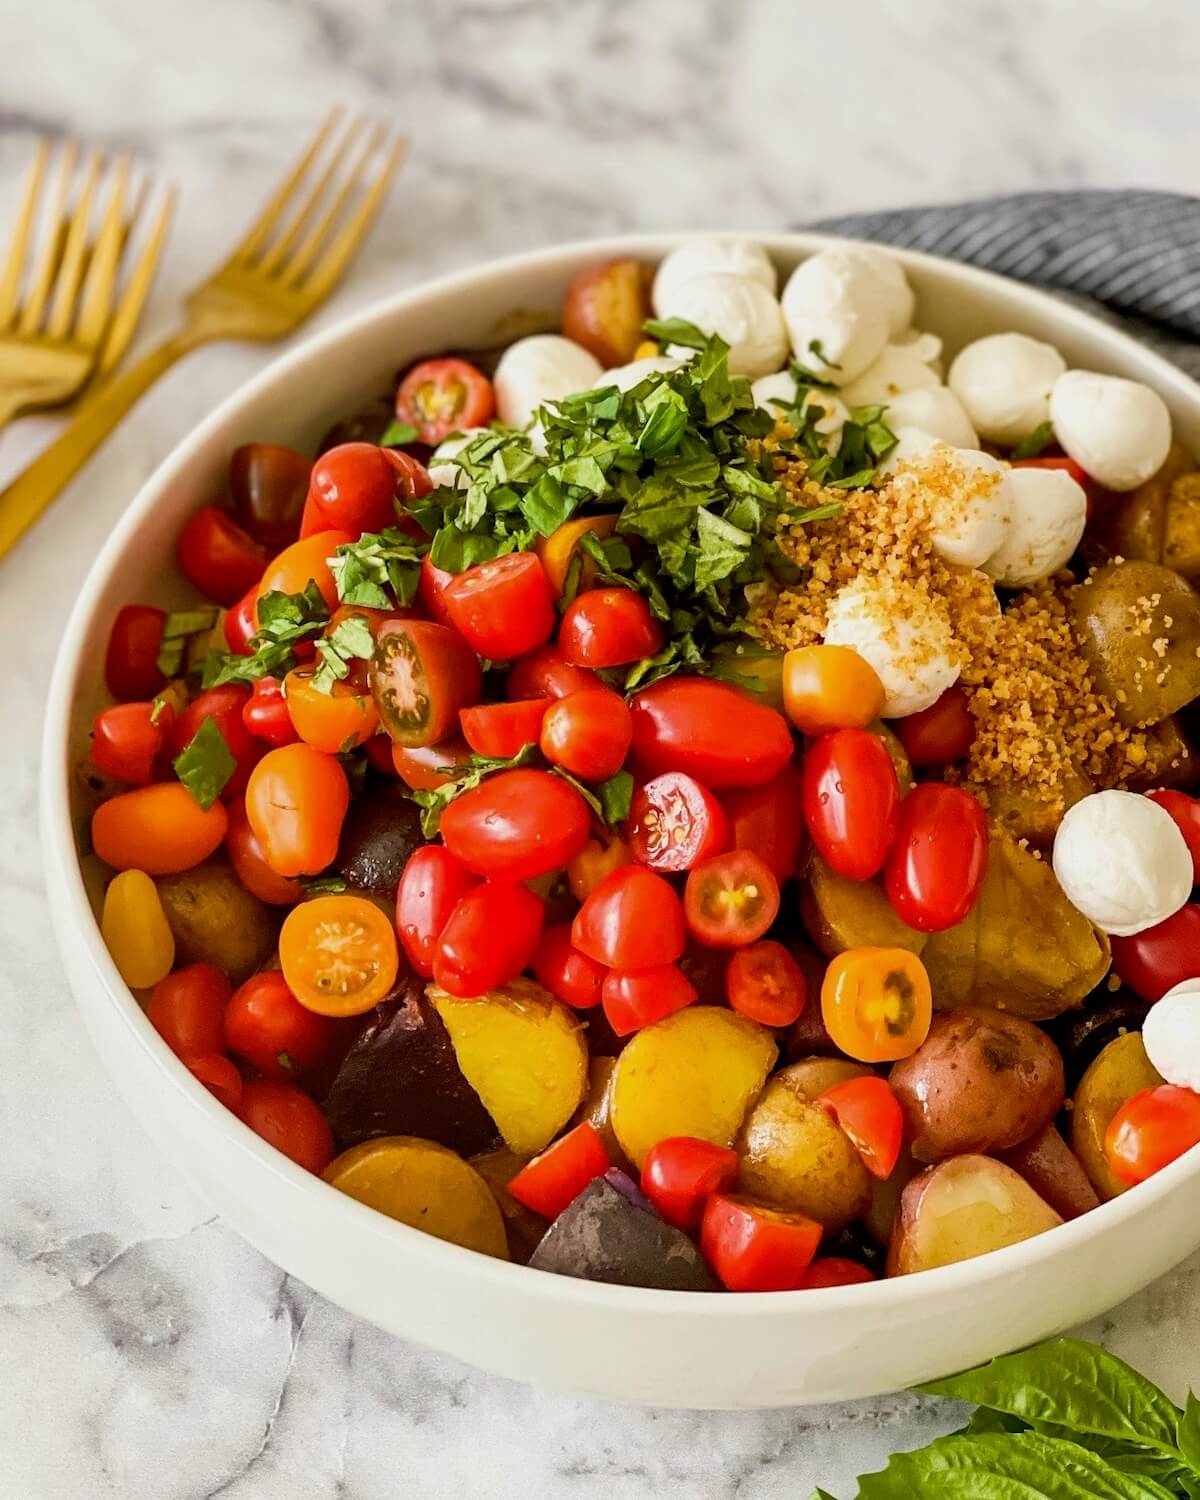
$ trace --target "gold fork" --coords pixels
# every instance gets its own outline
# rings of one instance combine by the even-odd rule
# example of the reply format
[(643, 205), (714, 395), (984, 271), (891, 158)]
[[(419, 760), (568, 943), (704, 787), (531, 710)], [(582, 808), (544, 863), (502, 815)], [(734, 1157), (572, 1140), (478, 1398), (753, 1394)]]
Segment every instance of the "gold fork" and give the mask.
[[(139, 317), (155, 271), (174, 203), (168, 192), (115, 314), (113, 304), (124, 251), (145, 198), (142, 192), (127, 213), (130, 167), (129, 157), (119, 157), (108, 173), (100, 150), (89, 152), (72, 210), (68, 211), (80, 152), (78, 142), (68, 141), (62, 150), (49, 224), (37, 255), (32, 255), (38, 206), (52, 152), (51, 142), (42, 138), (37, 147), (0, 279), (0, 429), (20, 413), (64, 404), (78, 394), (92, 375), (112, 368), (124, 352)], [(94, 243), (88, 239), (95, 206), (104, 197), (103, 175), (109, 179), (107, 204)]]
[(207, 342), (230, 339), (264, 341), (281, 338), (298, 326), (334, 289), (373, 222), (407, 147), (402, 137), (388, 141), (384, 128), (363, 119), (350, 123), (310, 181), (314, 165), (335, 136), (341, 111), (333, 110), (229, 259), (186, 299), (184, 325), (124, 373), (117, 374), (86, 397), (61, 435), (0, 495), (0, 558), (4, 557), (27, 528), (56, 497), (135, 402), (178, 359)]

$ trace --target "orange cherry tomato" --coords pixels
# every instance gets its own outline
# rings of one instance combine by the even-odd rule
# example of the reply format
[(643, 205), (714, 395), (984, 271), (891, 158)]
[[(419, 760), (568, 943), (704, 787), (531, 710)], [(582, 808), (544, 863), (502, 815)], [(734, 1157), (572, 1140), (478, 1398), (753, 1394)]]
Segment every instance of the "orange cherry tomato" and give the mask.
[(256, 598), (260, 599), (269, 592), (276, 591), (291, 594), (303, 593), (310, 581), (315, 583), (330, 610), (336, 608), (339, 603), (336, 584), (328, 562), (339, 546), (353, 542), (356, 537), (347, 531), (325, 530), (300, 540), (287, 547), (268, 564), (258, 586)]
[[(561, 525), (548, 537), (538, 537), (533, 548), (541, 560), (555, 597), (562, 596), (573, 560), (577, 553), (582, 536), (590, 534), (602, 540), (612, 534), (618, 518), (616, 513), (574, 519)], [(580, 567), (576, 593), (585, 592), (593, 586), (596, 576), (596, 564), (584, 553), (580, 557)]]
[(335, 858), (342, 825), (349, 803), (349, 789), (344, 770), (335, 757), (302, 742), (270, 750), (256, 765), (246, 788), (245, 806), (248, 820), (270, 869), (283, 876), (314, 875), (325, 869)]
[(368, 898), (346, 894), (322, 896), (302, 903), (291, 910), (280, 931), (279, 952), (283, 976), (296, 999), (309, 1009), (326, 1016), (346, 1016), (364, 1013), (385, 997), (395, 982), (399, 961), (396, 935), (391, 920)]
[(212, 855), (225, 837), (228, 821), (224, 804), (217, 800), (205, 811), (180, 782), (164, 782), (142, 787), (113, 797), (98, 808), (92, 817), (91, 836), (94, 852), (106, 863), (117, 870), (138, 869), (150, 875), (163, 875), (185, 871)]
[(798, 1019), (806, 1004), (806, 984), (804, 974), (799, 965), (783, 944), (770, 940), (763, 940), (735, 951), (730, 958), (726, 974), (726, 985), (729, 1004), (736, 1011), (764, 1025), (774, 1027), (789, 1026)]
[(328, 694), (313, 686), (314, 671), (305, 667), (291, 670), (284, 680), (283, 691), (290, 719), (301, 740), (314, 748), (330, 754), (344, 753), (361, 745), (374, 734), (378, 724), (378, 714), (372, 696), (344, 681), (336, 681)]
[(615, 870), (632, 862), (632, 853), (626, 842), (619, 837), (613, 836), (606, 841), (591, 836), (583, 850), (568, 863), (567, 870), (568, 883), (572, 894), (577, 901), (583, 903), (600, 882)]
[(270, 1079), (261, 1079), (245, 1083), (238, 1113), (243, 1122), (264, 1140), (300, 1166), (319, 1175), (334, 1157), (335, 1149), (331, 1131), (319, 1108), (309, 1096), (290, 1084)]
[(433, 790), (453, 780), (455, 769), (470, 759), (471, 751), (465, 739), (455, 737), (430, 746), (408, 746), (390, 740), (392, 762), (396, 773), (410, 790)]
[(827, 967), (821, 990), (821, 1009), (826, 1028), (835, 1045), (849, 1057), (869, 1063), (899, 1060), (914, 1053), (927, 1036), (932, 1018), (931, 988), (927, 973), (919, 958), (908, 950), (860, 946), (837, 955)]
[(787, 651), (783, 665), (783, 688), (784, 708), (793, 725), (805, 734), (813, 737), (843, 728), (863, 728), (879, 716), (885, 700), (885, 690), (875, 670), (858, 652), (848, 647), (821, 644)]
[(270, 905), (292, 906), (302, 899), (303, 890), (299, 880), (278, 875), (267, 863), (262, 848), (249, 822), (243, 799), (228, 804), (228, 827), (225, 842), (230, 861), (239, 880), (258, 899)]
[(1164, 1084), (1137, 1093), (1123, 1103), (1110, 1122), (1105, 1135), (1105, 1155), (1114, 1173), (1124, 1182), (1134, 1184), (1144, 1181), (1200, 1142), (1200, 1094), (1178, 1085)]
[(868, 1171), (881, 1181), (888, 1178), (895, 1167), (901, 1147), (904, 1126), (903, 1113), (896, 1095), (884, 1079), (872, 1075), (847, 1080), (834, 1086), (821, 1095), (818, 1102), (833, 1116), (859, 1152)]

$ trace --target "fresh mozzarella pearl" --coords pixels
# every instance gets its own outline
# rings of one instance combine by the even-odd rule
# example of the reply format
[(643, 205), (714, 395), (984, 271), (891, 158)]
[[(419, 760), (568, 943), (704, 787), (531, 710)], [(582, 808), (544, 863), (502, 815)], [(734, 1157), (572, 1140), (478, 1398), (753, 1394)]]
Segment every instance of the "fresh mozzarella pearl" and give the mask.
[(498, 419), (507, 426), (522, 429), (528, 425), (538, 407), (592, 388), (602, 369), (599, 361), (583, 347), (558, 335), (547, 334), (527, 337), (512, 344), (500, 358), (493, 381)]
[(614, 387), (623, 392), (633, 389), (649, 376), (656, 373), (668, 373), (681, 367), (686, 361), (666, 356), (650, 356), (619, 366), (604, 370), (594, 383), (596, 388)]
[(886, 692), (882, 715), (887, 718), (905, 717), (931, 706), (959, 677), (959, 668), (954, 661), (954, 643), (947, 616), (915, 589), (888, 589), (856, 583), (843, 587), (830, 603), (824, 639), (826, 643), (847, 646), (857, 651), (875, 670)]
[(1121, 492), (1134, 489), (1158, 471), (1165, 459), (1171, 442), (1171, 421), (1166, 405), (1156, 393), (1140, 382), (1086, 371), (1071, 371), (1059, 376), (1050, 401), (1050, 416), (1058, 442), (1102, 487)]
[(1057, 831), (1053, 848), (1053, 870), (1068, 899), (1096, 926), (1110, 935), (1129, 936), (1155, 926), (1179, 910), (1190, 898), (1194, 873), (1191, 856), (1181, 831), (1165, 810), (1144, 796), (1120, 790), (1106, 790), (1086, 796), (1067, 811)]
[(730, 373), (756, 378), (779, 370), (787, 356), (787, 338), (779, 302), (760, 282), (727, 272), (712, 272), (677, 285), (663, 301), (662, 318), (683, 318), (708, 334), (718, 334), (730, 347), (728, 359)]
[(1025, 588), (1060, 571), (1072, 556), (1083, 534), (1087, 516), (1087, 497), (1082, 487), (1063, 469), (1015, 467), (1009, 471), (1008, 482), (1012, 499), (1011, 524), (997, 550), (982, 563), (983, 571), (1007, 588)]
[(734, 274), (757, 282), (773, 296), (777, 290), (777, 272), (764, 248), (753, 241), (736, 238), (704, 238), (685, 243), (665, 257), (657, 269), (652, 289), (652, 303), (659, 318), (667, 316), (665, 311), (678, 287), (688, 280), (717, 272)]
[[(826, 448), (835, 455), (840, 446), (843, 428), (850, 415), (846, 405), (830, 391), (810, 386), (806, 390), (803, 407), (818, 406), (823, 414), (813, 423), (813, 428), (821, 437)], [(779, 415), (779, 407), (774, 403), (781, 401), (790, 406), (795, 404), (798, 383), (790, 372), (785, 370), (760, 378), (752, 383), (751, 392), (757, 406), (775, 416)]]
[(1054, 347), (1016, 332), (986, 336), (969, 344), (957, 355), (950, 367), (948, 383), (962, 403), (982, 438), (1007, 446), (1019, 442), (1050, 418), (1050, 399), (1055, 383), (1067, 367), (1062, 357)]
[(1183, 981), (1166, 992), (1149, 1010), (1142, 1024), (1142, 1040), (1150, 1062), (1168, 1083), (1200, 1092), (1200, 977)]
[(962, 404), (948, 387), (937, 385), (906, 390), (889, 400), (885, 417), (892, 430), (898, 433), (901, 428), (918, 428), (954, 446), (973, 449), (978, 447), (979, 438)]
[(457, 456), (473, 439), (487, 432), (487, 428), (478, 427), (464, 430), (443, 440), (433, 452), (428, 469), (429, 476), (435, 487), (448, 487), (461, 488), (466, 486), (466, 476), (462, 468), (447, 461)]
[(850, 408), (866, 405), (887, 405), (902, 393), (923, 388), (936, 388), (939, 384), (938, 378), (921, 354), (917, 344), (888, 344), (874, 362), (859, 376), (841, 387), (842, 398)]
[(923, 495), (931, 511), (930, 539), (935, 551), (951, 564), (975, 569), (1001, 547), (1011, 523), (1012, 499), (1006, 466), (982, 451), (957, 449), (940, 442), (922, 448), (918, 437), (905, 468), (891, 479), (897, 497), (912, 489)]
[[(872, 269), (871, 264), (848, 247), (822, 251), (800, 264), (789, 278), (782, 297), (783, 314), (794, 352), (799, 362), (839, 385), (854, 380), (872, 365), (887, 344), (891, 325), (891, 305), (887, 286)], [(821, 364), (812, 346), (817, 345), (827, 364)]]
[(915, 307), (915, 296), (908, 282), (903, 268), (898, 260), (888, 252), (873, 244), (855, 241), (848, 244), (846, 250), (866, 263), (885, 290), (887, 305), (889, 338), (896, 339), (908, 329), (912, 323)]
[(887, 476), (895, 473), (902, 464), (910, 464), (943, 442), (940, 437), (917, 426), (890, 425), (898, 441), (878, 467), (879, 474)]

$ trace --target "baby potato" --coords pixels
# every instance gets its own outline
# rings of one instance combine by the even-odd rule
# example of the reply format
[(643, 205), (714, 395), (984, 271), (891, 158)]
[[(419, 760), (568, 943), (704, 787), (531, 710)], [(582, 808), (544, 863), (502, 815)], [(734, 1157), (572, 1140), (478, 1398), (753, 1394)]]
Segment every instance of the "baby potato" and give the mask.
[(1089, 562), (1106, 561), (1116, 557), (1164, 564), (1190, 578), (1200, 572), (1200, 554), (1196, 546), (1197, 525), (1200, 518), (1200, 488), (1197, 484), (1196, 462), (1182, 445), (1175, 442), (1159, 470), (1136, 489), (1116, 497), (1093, 528), (1085, 554)]
[(1053, 1125), (1048, 1125), (1043, 1131), (1000, 1155), (1003, 1161), (1014, 1168), (1064, 1220), (1070, 1220), (1098, 1206), (1100, 1200), (1079, 1160)]
[(1164, 1081), (1147, 1057), (1140, 1032), (1128, 1032), (1109, 1042), (1084, 1073), (1072, 1100), (1070, 1144), (1101, 1199), (1108, 1200), (1126, 1191), (1129, 1185), (1116, 1176), (1109, 1165), (1104, 1148), (1107, 1127), (1121, 1105), (1139, 1091), (1160, 1085)]
[(202, 961), (218, 968), (236, 987), (268, 962), (275, 950), (279, 925), (278, 916), (240, 883), (230, 866), (213, 861), (176, 874), (161, 876), (155, 882), (162, 906), (175, 938), (177, 962), (184, 965)]
[(818, 950), (829, 959), (851, 948), (863, 946), (904, 949), (920, 955), (926, 944), (928, 935), (910, 928), (895, 914), (880, 884), (875, 881), (854, 881), (838, 875), (814, 852), (810, 861), (807, 882), (801, 890), (801, 915), (807, 933)]
[(1036, 788), (1017, 780), (990, 782), (987, 789), (989, 811), (995, 822), (1017, 841), (1023, 840), (1042, 851), (1050, 848), (1059, 824), (1067, 810), (1094, 790), (1091, 781), (1079, 771), (1071, 767), (1064, 775), (1059, 786), (1052, 791)]
[(695, 1004), (637, 1032), (617, 1058), (612, 1087), (612, 1125), (622, 1150), (639, 1171), (650, 1148), (660, 1140), (676, 1136), (692, 1136), (730, 1147), (777, 1058), (777, 1047), (769, 1030), (730, 1010)]
[(574, 1117), (573, 1124), (586, 1122), (592, 1125), (603, 1141), (613, 1163), (619, 1166), (626, 1164), (624, 1155), (612, 1125), (613, 1084), (617, 1058), (609, 1056), (592, 1056), (589, 1061), (587, 1091)]
[(532, 1158), (501, 1149), (470, 1158), (469, 1164), (485, 1181), (493, 1194), (504, 1221), (510, 1257), (519, 1264), (527, 1264), (546, 1230), (547, 1220), (513, 1198), (507, 1187), (513, 1178)]
[(1019, 1017), (981, 1007), (966, 1007), (935, 1016), (926, 1040), (913, 1054), (895, 1064), (888, 1079), (905, 1115), (907, 1140), (917, 1161), (934, 1162), (957, 1154), (991, 1152), (1011, 1147), (1040, 1131), (1051, 1121), (1063, 1102), (1065, 1087), (1061, 1054), (1041, 1029)]
[(631, 257), (591, 265), (578, 272), (568, 288), (562, 312), (562, 335), (589, 350), (606, 368), (631, 362), (643, 337), (642, 325), (650, 315), (649, 291), (651, 270), (643, 263)]

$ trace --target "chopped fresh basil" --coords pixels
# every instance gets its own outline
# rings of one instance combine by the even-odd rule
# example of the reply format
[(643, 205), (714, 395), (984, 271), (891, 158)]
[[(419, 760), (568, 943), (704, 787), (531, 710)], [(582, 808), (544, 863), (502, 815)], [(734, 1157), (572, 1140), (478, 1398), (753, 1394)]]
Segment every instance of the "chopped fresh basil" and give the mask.
[(237, 768), (237, 762), (214, 719), (207, 715), (198, 730), (185, 748), (173, 762), (174, 769), (179, 779), (200, 807), (206, 810), (210, 808)]
[(422, 556), (429, 550), (427, 541), (414, 538), (398, 528), (390, 527), (378, 533), (365, 533), (357, 541), (340, 546), (330, 563), (341, 603), (384, 609), (409, 606), (416, 594)]
[(299, 881), (303, 895), (307, 900), (321, 895), (342, 894), (348, 889), (346, 880), (338, 875), (323, 874), (316, 876), (300, 876)]
[(337, 625), (333, 631), (317, 640), (316, 647), (319, 663), (313, 674), (311, 684), (318, 692), (331, 693), (335, 683), (348, 676), (351, 660), (370, 660), (374, 650), (374, 639), (369, 623), (364, 616), (351, 614)]
[(1010, 456), (1011, 460), (1024, 460), (1037, 458), (1054, 439), (1053, 426), (1048, 420), (1039, 424), (1013, 447)]
[(218, 611), (214, 606), (203, 606), (194, 609), (167, 613), (156, 661), (159, 672), (168, 678), (178, 675), (183, 664), (189, 639), (211, 629), (217, 619)]
[(400, 447), (417, 441), (419, 434), (417, 429), (410, 424), (393, 420), (379, 438), (379, 445), (386, 447)]
[(610, 827), (625, 821), (629, 817), (633, 787), (633, 776), (627, 771), (622, 770), (599, 785), (596, 789), (603, 819)]
[(310, 581), (304, 592), (290, 595), (279, 591), (270, 591), (257, 601), (258, 629), (252, 641), (255, 650), (249, 655), (211, 653), (203, 665), (202, 686), (208, 688), (235, 681), (252, 682), (266, 676), (282, 677), (297, 664), (294, 647), (297, 643), (317, 637), (328, 622), (329, 610), (315, 582)]

